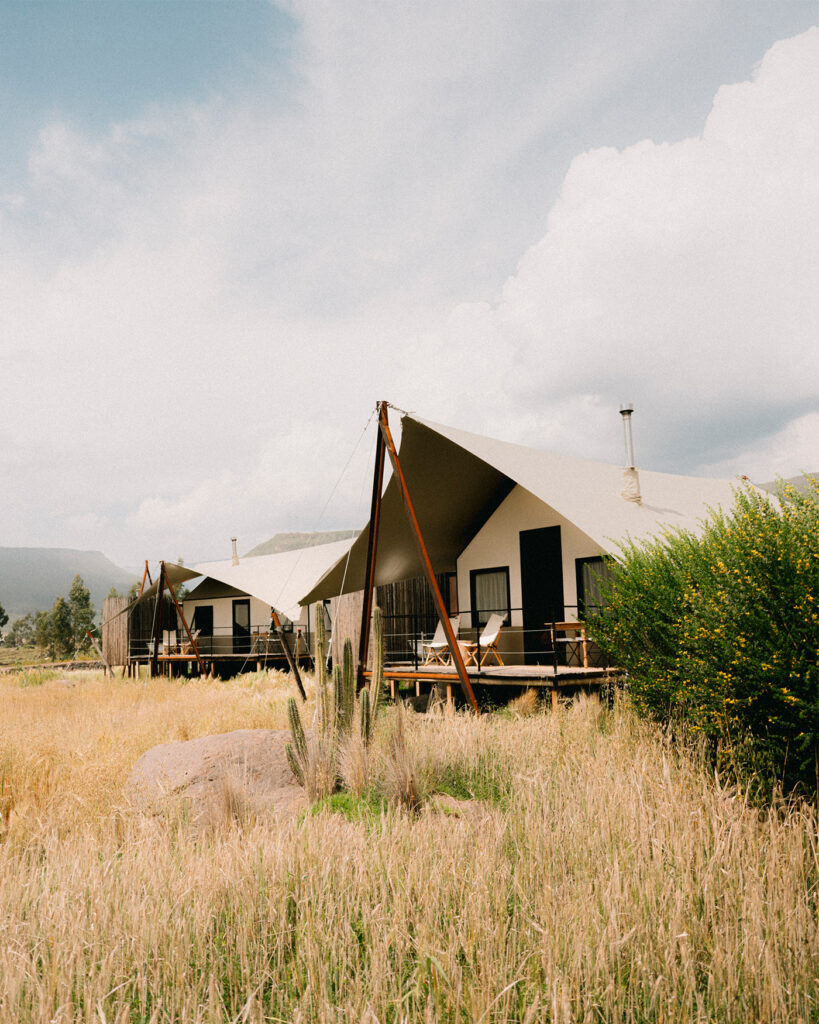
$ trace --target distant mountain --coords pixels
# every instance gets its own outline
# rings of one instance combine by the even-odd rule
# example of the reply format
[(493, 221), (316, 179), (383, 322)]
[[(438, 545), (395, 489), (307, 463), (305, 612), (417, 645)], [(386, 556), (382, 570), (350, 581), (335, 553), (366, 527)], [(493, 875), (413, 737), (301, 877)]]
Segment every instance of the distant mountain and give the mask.
[(359, 530), (341, 530), (306, 533), (298, 532), (288, 532), (278, 533), (268, 540), (258, 545), (246, 553), (246, 557), (278, 553), (301, 548), (310, 547), (358, 537)]
[(117, 566), (100, 552), (57, 548), (22, 548), (0, 547), (0, 602), (9, 616), (10, 623), (15, 619), (30, 612), (50, 609), (57, 596), (67, 597), (75, 574), (79, 574), (90, 591), (92, 602), (98, 613), (112, 585), (125, 595), (136, 577)]
[[(807, 493), (808, 487), (807, 478), (819, 479), (819, 472), (811, 473), (803, 474), (784, 480), (784, 483), (790, 485), (803, 494)], [(778, 480), (759, 484), (757, 486), (770, 492), (777, 492), (783, 481)]]

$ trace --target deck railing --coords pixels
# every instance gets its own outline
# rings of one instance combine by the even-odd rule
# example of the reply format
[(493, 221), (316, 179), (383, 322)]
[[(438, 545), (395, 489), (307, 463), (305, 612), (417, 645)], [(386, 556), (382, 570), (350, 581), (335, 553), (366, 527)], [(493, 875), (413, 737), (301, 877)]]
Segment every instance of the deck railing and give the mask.
[[(286, 658), (279, 635), (267, 624), (251, 625), (250, 632), (235, 633), (232, 627), (216, 627), (207, 635), (203, 635), (195, 629), (191, 631), (201, 658), (206, 660), (243, 657), (250, 661), (285, 661)], [(157, 654), (162, 660), (170, 658), (195, 660), (196, 656), (187, 633), (183, 628), (164, 630)], [(147, 661), (154, 655), (154, 639), (150, 636), (131, 636), (129, 640), (129, 656), (131, 660)], [(292, 653), (302, 659), (308, 656), (310, 651), (308, 639), (302, 630), (295, 628), (285, 633)]]
[[(499, 662), (481, 641), (484, 625), (491, 613), (504, 615), (505, 620), (497, 642), (498, 652), (504, 665), (547, 665), (557, 674), (561, 669), (610, 668), (603, 651), (586, 635), (584, 623), (579, 621), (577, 606), (564, 606), (563, 619), (547, 621), (533, 628), (509, 623), (523, 620), (523, 608), (481, 609), (480, 618), (481, 625), (473, 626), (474, 618), (469, 608), (461, 612), (457, 637), (468, 664), (489, 668)], [(394, 669), (401, 665), (416, 672), (431, 665), (448, 663), (451, 657), (447, 647), (440, 649), (440, 655), (428, 646), (434, 635), (434, 623), (416, 616), (384, 616), (385, 664)]]

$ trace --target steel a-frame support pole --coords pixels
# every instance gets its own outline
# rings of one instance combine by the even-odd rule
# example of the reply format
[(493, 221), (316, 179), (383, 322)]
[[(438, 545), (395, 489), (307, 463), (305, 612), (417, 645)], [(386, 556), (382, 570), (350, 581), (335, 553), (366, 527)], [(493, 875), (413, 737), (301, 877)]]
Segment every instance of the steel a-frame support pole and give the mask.
[(388, 423), (387, 403), (380, 401), (378, 419), (381, 436), (391, 461), (396, 481), (401, 494), (413, 538), (417, 548), (440, 621), (444, 629), (453, 662), (457, 672), (463, 693), (476, 713), (480, 712), (469, 678), (462, 654), (453, 630), (424, 540)]
[(163, 560), (160, 564), (160, 572), (157, 584), (157, 591), (152, 630), (153, 646), (150, 662), (150, 674), (152, 678), (157, 675), (159, 646), (162, 637), (163, 615), (163, 598), (166, 581), (165, 564)]
[[(365, 684), (364, 674), (367, 664), (373, 603), (374, 581), (381, 508), (381, 503), (385, 458), (385, 444), (380, 429), (376, 436), (376, 447), (370, 519), (369, 523), (368, 544), (363, 601), (357, 674), (357, 687), (359, 691)], [(379, 402), (379, 413), (383, 404)]]
[(291, 672), (294, 677), (301, 696), (303, 701), (307, 700), (306, 693), (302, 682), (297, 663), (293, 656), (276, 610), (271, 607), (271, 621), (280, 641)]
[(149, 568), (148, 560), (146, 558), (142, 580), (140, 587), (138, 596), (142, 595), (145, 585), (146, 577), (150, 586), (152, 583)]
[(174, 602), (178, 615), (181, 620), (199, 665), (202, 676), (208, 674), (200, 654), (197, 643), (192, 635), (182, 609), (180, 605), (170, 580), (166, 580), (166, 584)]

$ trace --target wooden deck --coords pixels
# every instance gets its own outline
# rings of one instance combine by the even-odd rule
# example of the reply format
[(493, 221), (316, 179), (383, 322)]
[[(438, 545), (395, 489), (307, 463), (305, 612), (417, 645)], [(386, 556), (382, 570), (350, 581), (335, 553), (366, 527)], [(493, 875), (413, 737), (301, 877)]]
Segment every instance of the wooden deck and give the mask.
[[(597, 689), (622, 675), (619, 669), (576, 666), (558, 666), (556, 671), (553, 665), (496, 665), (482, 667), (466, 666), (470, 682), (483, 686), (512, 686), (524, 688), (541, 688), (550, 690), (553, 706), (557, 705), (561, 690), (579, 687)], [(393, 663), (384, 667), (384, 675), (394, 698), (396, 684), (409, 681), (415, 683), (416, 694), (420, 695), (422, 684), (442, 684), (446, 686), (447, 702), (452, 704), (454, 696), (453, 688), (460, 685), (459, 677), (451, 665), (432, 664), (415, 668), (411, 662)]]
[[(580, 680), (606, 679), (619, 673), (616, 669), (578, 666), (558, 666), (556, 671), (553, 665), (496, 665), (483, 667), (467, 666), (468, 678), (482, 684), (496, 684), (552, 686), (556, 681), (576, 684)], [(432, 664), (415, 668), (411, 662), (387, 664), (384, 669), (385, 678), (398, 680), (409, 679), (434, 682), (447, 681), (458, 682), (458, 675), (451, 665)]]

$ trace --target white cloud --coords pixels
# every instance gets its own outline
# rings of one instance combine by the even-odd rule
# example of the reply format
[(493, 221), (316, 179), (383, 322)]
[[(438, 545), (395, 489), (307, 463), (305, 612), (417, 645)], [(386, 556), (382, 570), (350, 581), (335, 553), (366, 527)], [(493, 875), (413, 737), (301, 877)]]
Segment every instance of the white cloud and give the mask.
[[(619, 84), (624, 70), (672, 47), (693, 16), (665, 5), (645, 6), (641, 33), (608, 4), (579, 13), (564, 5), (530, 5), (526, 18), (498, 4), (448, 4), (411, 7), (298, 3), (292, 7), (302, 26), (297, 79), (286, 99), (265, 95), (150, 111), (99, 136), (61, 122), (43, 126), (25, 187), (0, 193), (0, 329), (5, 373), (0, 377), (0, 456), (6, 481), (1, 543), (53, 543), (96, 548), (132, 564), (147, 554), (217, 556), (235, 532), (243, 550), (278, 528), (358, 525), (363, 468), (357, 460), (323, 524), (317, 516), (376, 399), (384, 397), (433, 419), (594, 457), (620, 459), (619, 401), (634, 399), (640, 461), (665, 468), (742, 470), (743, 459), (817, 405), (816, 154), (817, 31), (780, 43), (768, 53), (753, 80), (721, 89), (700, 137), (588, 150), (573, 160), (555, 204), (544, 178), (560, 172), (531, 156), (551, 133), (565, 132)], [(526, 245), (540, 234), (504, 287), (500, 283)]]
[[(621, 152), (610, 149), (585, 152), (572, 163), (543, 238), (526, 253), (497, 305), (460, 313), (466, 345), (469, 335), (485, 338), (498, 355), (496, 366), (506, 388), (501, 403), (516, 393), (526, 416), (539, 401), (545, 429), (581, 399), (636, 400), (654, 422), (644, 422), (643, 458), (662, 462), (669, 433), (690, 430), (691, 449), (679, 438), (666, 469), (682, 458), (691, 469), (712, 462), (723, 420), (751, 415), (763, 434), (809, 405), (819, 404), (819, 201), (816, 97), (819, 93), (819, 29), (773, 47), (752, 81), (721, 89), (701, 136), (670, 145), (643, 141)], [(562, 448), (579, 442), (590, 453), (602, 445), (596, 419), (573, 414), (554, 440)]]
[(782, 429), (767, 437), (753, 447), (741, 451), (729, 460), (707, 467), (710, 475), (728, 475), (739, 472), (758, 483), (770, 482), (777, 477), (789, 478), (806, 473), (819, 474), (819, 412), (812, 412), (794, 419)]

